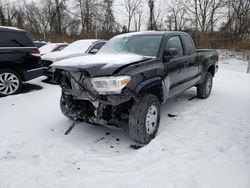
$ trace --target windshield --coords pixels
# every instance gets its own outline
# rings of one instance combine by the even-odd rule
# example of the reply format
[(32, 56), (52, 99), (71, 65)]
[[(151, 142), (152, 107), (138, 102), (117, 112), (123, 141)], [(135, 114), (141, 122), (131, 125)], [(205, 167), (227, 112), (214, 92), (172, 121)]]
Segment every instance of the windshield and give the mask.
[(128, 53), (132, 53), (141, 55), (145, 56), (156, 57), (159, 49), (162, 38), (162, 35), (139, 35), (129, 36), (125, 35), (127, 36), (118, 36), (113, 38), (103, 46), (98, 53), (99, 54), (118, 54), (123, 53), (121, 54)]
[(72, 43), (63, 49), (62, 51), (72, 51), (85, 53), (90, 46), (96, 41), (94, 40), (79, 40), (77, 41)]

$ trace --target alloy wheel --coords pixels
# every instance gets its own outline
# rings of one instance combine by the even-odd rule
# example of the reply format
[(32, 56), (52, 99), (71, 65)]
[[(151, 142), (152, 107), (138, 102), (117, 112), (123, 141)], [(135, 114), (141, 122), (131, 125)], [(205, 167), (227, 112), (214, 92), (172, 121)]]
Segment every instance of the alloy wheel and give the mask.
[(151, 134), (155, 132), (153, 131), (155, 131), (157, 127), (158, 111), (156, 106), (155, 105), (151, 105), (148, 110), (146, 117), (146, 130), (148, 134)]
[(5, 72), (0, 74), (0, 93), (4, 95), (9, 95), (13, 94), (18, 90), (20, 83), (19, 79), (18, 78), (15, 74), (9, 72)]
[(211, 90), (212, 86), (212, 80), (210, 77), (207, 81), (206, 88), (206, 93), (209, 94)]

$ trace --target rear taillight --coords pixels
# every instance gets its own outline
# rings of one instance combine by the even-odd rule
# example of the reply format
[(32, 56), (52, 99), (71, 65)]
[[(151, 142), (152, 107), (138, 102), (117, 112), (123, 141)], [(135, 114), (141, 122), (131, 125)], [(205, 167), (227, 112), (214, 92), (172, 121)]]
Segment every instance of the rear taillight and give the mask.
[(31, 50), (31, 55), (35, 56), (40, 57), (40, 55), (41, 55), (39, 50), (33, 50), (32, 52)]

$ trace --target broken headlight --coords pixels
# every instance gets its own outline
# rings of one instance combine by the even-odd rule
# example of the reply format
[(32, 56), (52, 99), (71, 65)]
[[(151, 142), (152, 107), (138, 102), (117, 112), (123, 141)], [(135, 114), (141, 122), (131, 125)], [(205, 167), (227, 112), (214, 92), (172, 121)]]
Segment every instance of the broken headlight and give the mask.
[(97, 91), (99, 94), (116, 93), (121, 93), (121, 90), (130, 82), (131, 78), (130, 76), (116, 76), (112, 77), (99, 77), (93, 78), (92, 77), (91, 82), (93, 86)]

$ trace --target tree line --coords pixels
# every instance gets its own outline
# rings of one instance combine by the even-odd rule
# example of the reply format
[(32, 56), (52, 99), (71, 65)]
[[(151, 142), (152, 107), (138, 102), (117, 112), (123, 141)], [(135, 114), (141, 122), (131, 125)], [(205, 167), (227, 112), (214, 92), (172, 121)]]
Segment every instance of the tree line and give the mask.
[[(13, 26), (27, 30), (36, 37), (47, 41), (59, 36), (86, 38), (101, 37), (108, 38), (117, 33), (146, 30), (160, 30), (183, 31), (187, 31), (193, 35), (197, 41), (207, 38), (212, 35), (224, 40), (243, 41), (249, 39), (250, 27), (250, 0), (169, 0), (77, 0), (58, 0), (26, 1), (12, 1), (0, 0), (0, 25), (5, 26)], [(118, 15), (123, 18), (124, 21), (119, 21)]]

